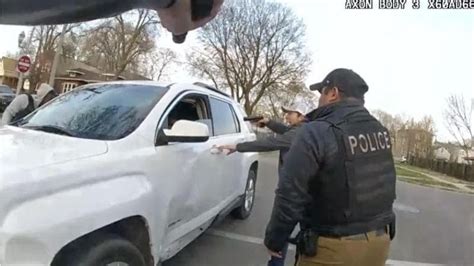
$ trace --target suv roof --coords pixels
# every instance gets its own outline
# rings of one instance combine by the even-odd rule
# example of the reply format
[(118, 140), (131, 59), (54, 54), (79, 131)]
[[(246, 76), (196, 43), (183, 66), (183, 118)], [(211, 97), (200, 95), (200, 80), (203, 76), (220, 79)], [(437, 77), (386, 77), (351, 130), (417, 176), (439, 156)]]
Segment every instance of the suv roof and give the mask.
[[(174, 85), (184, 84), (182, 83), (167, 83), (154, 81), (136, 80), (128, 80), (126, 81), (113, 81), (90, 84), (87, 85), (91, 85), (112, 84), (134, 84), (147, 85), (168, 87), (170, 87)], [(219, 90), (212, 86), (204, 83), (202, 82), (195, 82), (191, 84), (194, 85), (204, 89), (209, 90), (215, 93), (217, 93), (231, 100), (233, 100), (231, 96), (228, 94)]]
[(193, 85), (200, 86), (200, 87), (208, 89), (212, 91), (220, 94), (229, 98), (232, 98), (228, 94), (217, 89), (207, 84), (200, 82), (197, 82), (193, 83)]

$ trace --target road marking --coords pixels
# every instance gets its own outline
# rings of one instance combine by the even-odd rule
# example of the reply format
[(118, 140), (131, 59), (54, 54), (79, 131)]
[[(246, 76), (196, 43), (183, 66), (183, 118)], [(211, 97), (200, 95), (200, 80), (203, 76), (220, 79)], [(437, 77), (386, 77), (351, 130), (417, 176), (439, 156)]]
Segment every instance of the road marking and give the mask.
[[(254, 237), (238, 234), (233, 233), (220, 230), (212, 229), (207, 230), (207, 234), (211, 235), (225, 238), (233, 240), (236, 240), (240, 241), (259, 245), (263, 245), (263, 239), (261, 238)], [(289, 249), (290, 250), (295, 250), (295, 246), (290, 244)]]
[(393, 204), (393, 208), (400, 211), (412, 213), (419, 213), (420, 211), (420, 210), (414, 207), (407, 205), (396, 202)]
[[(263, 239), (255, 237), (238, 234), (214, 229), (209, 229), (206, 234), (238, 241), (250, 243), (258, 245), (263, 245)], [(443, 266), (443, 264), (435, 264), (415, 262), (408, 261), (394, 260), (387, 260), (386, 266)], [(290, 245), (288, 250), (295, 250), (294, 245)]]
[(442, 264), (432, 264), (428, 263), (412, 262), (408, 261), (392, 260), (387, 260), (386, 265), (387, 266), (424, 266), (445, 266)]

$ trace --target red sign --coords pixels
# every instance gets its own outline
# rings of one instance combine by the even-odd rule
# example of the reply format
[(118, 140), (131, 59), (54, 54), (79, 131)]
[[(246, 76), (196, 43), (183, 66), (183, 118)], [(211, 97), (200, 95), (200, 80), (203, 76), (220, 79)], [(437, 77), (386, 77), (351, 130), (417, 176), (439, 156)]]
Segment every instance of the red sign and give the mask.
[(22, 56), (18, 59), (17, 68), (18, 71), (24, 73), (28, 72), (31, 66), (31, 60), (28, 56), (24, 55), (25, 56)]

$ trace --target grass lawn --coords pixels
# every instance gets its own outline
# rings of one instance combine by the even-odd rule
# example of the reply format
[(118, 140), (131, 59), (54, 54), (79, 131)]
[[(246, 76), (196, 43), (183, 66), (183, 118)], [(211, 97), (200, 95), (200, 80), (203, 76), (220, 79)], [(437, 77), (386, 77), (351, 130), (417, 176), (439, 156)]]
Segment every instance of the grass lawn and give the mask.
[(429, 169), (425, 169), (423, 168), (410, 165), (406, 164), (396, 164), (398, 165), (408, 169), (420, 172), (439, 177), (451, 182), (464, 184), (469, 186), (473, 186), (474, 184), (474, 182), (471, 182), (453, 177), (447, 175), (442, 173), (433, 171)]
[(421, 173), (405, 169), (398, 167), (398, 165), (396, 165), (396, 170), (397, 176), (413, 177), (418, 178), (430, 178), (425, 175)]
[[(410, 183), (421, 185), (441, 188), (451, 190), (457, 190), (457, 187), (451, 184), (443, 182), (433, 179), (426, 175), (425, 174), (410, 170), (401, 168), (397, 165), (396, 164), (396, 168), (397, 176), (398, 180)], [(405, 167), (405, 165), (402, 166)]]
[(429, 178), (429, 177), (424, 179), (420, 178), (408, 177), (404, 176), (400, 177), (399, 175), (398, 179), (401, 181), (407, 182), (409, 183), (427, 186), (443, 188), (451, 190), (457, 190), (459, 189), (455, 186), (451, 184), (442, 182)]

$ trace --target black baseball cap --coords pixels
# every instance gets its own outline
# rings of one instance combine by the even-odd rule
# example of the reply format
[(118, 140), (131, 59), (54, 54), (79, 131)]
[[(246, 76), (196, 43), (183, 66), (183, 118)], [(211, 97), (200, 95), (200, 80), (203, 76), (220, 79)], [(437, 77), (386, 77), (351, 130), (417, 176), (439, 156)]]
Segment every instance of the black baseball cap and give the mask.
[(340, 91), (347, 92), (352, 91), (352, 92), (363, 95), (368, 91), (368, 86), (364, 80), (357, 73), (352, 70), (343, 68), (339, 68), (332, 71), (326, 76), (322, 82), (310, 85), (310, 90), (317, 91), (321, 92), (324, 87), (338, 87)]

